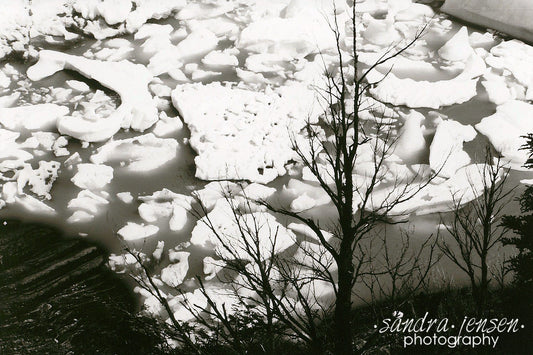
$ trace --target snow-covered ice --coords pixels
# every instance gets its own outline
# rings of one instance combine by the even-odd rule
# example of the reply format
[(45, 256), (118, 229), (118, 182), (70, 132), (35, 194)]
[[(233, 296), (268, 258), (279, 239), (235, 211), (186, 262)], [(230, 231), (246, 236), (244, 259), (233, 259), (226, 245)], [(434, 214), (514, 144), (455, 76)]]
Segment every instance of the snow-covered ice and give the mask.
[(77, 172), (71, 180), (77, 186), (83, 189), (88, 189), (92, 190), (96, 189), (100, 189), (110, 183), (113, 178), (113, 168), (107, 165), (99, 164), (82, 163), (77, 165)]
[(134, 223), (129, 221), (125, 226), (120, 229), (117, 233), (119, 235), (126, 241), (133, 241), (147, 238), (157, 233), (159, 229), (157, 226), (140, 224)]
[(506, 159), (510, 160), (514, 168), (523, 170), (522, 166), (528, 158), (528, 151), (520, 149), (526, 142), (524, 135), (533, 131), (533, 105), (522, 101), (513, 100), (505, 103), (497, 107), (495, 114), (484, 118), (475, 127), (478, 131), (487, 137), (498, 152)]

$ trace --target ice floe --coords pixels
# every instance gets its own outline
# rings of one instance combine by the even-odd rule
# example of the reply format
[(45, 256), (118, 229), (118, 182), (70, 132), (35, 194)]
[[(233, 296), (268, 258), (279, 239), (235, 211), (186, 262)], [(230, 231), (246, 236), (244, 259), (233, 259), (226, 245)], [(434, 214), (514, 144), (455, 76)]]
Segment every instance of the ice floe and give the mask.
[[(213, 248), (216, 253), (224, 259), (240, 259), (253, 261), (255, 257), (246, 251), (245, 243), (254, 243), (254, 239), (258, 243), (260, 258), (265, 259), (281, 252), (295, 243), (295, 236), (292, 232), (276, 221), (275, 217), (266, 212), (257, 212), (240, 216), (237, 221), (232, 212), (232, 205), (225, 199), (219, 199), (206, 217), (199, 220), (193, 230), (190, 242), (194, 245)], [(239, 224), (244, 232), (240, 233)], [(212, 225), (217, 233), (213, 233)]]
[(443, 59), (451, 62), (466, 61), (473, 53), (473, 49), (470, 44), (467, 26), (462, 26), (456, 34), (438, 50), (439, 56)]
[(424, 115), (414, 110), (412, 110), (407, 114), (402, 115), (404, 122), (398, 133), (398, 138), (395, 143), (394, 154), (401, 158), (405, 163), (420, 163), (427, 150), (427, 145), (423, 133), (422, 123), (425, 119)]
[(385, 76), (374, 70), (369, 73), (368, 80), (373, 83), (377, 83), (376, 87), (372, 88), (370, 92), (377, 100), (395, 105), (404, 105), (411, 108), (420, 108), (424, 107), (437, 109), (443, 106), (463, 103), (476, 96), (477, 92), (476, 86), (479, 76), (483, 75), (486, 69), (484, 61), (476, 54), (472, 54), (466, 62), (464, 71), (456, 77), (449, 80), (442, 80), (433, 82), (427, 81), (418, 81), (408, 78), (402, 79), (391, 73)]
[(43, 131), (51, 131), (55, 130), (57, 121), (69, 113), (68, 107), (47, 103), (46, 104), (42, 104), (27, 106), (23, 106), (8, 108), (0, 108), (0, 123), (5, 127), (12, 130), (18, 130), (25, 129), (34, 131), (38, 130)]
[[(206, 84), (190, 84), (178, 85), (172, 94), (173, 103), (180, 113), (191, 132), (190, 145), (199, 154), (195, 159), (197, 177), (204, 180), (241, 179), (264, 183), (286, 173), (284, 165), (296, 155), (291, 146), (291, 134), (297, 133), (305, 124), (308, 119), (316, 122), (320, 109), (316, 107), (315, 92), (304, 84), (296, 82), (279, 88), (256, 91), (218, 83)], [(209, 96), (208, 101), (202, 99)]]
[(129, 221), (125, 226), (120, 229), (117, 233), (119, 235), (126, 241), (133, 241), (150, 237), (157, 233), (159, 229), (157, 226), (140, 224), (134, 223)]
[(380, 211), (392, 201), (395, 201), (400, 195), (412, 197), (407, 200), (397, 204), (390, 210), (389, 215), (393, 217), (407, 218), (410, 214), (423, 215), (438, 212), (452, 211), (454, 207), (454, 201), (463, 204), (473, 200), (478, 197), (483, 190), (486, 183), (487, 174), (484, 174), (484, 169), (488, 169), (482, 164), (471, 164), (458, 169), (454, 175), (443, 182), (435, 181), (420, 188), (420, 185), (414, 184), (407, 186), (401, 184), (377, 189), (372, 195), (369, 209)]
[(83, 189), (96, 190), (100, 189), (110, 183), (113, 178), (113, 168), (107, 165), (99, 164), (82, 163), (77, 165), (77, 172), (71, 180), (75, 185)]
[(533, 70), (531, 67), (530, 62), (533, 55), (533, 47), (517, 40), (504, 41), (490, 49), (490, 54), (485, 59), (487, 64), (496, 75), (485, 75), (488, 85), (497, 86), (493, 88), (499, 91), (491, 93), (491, 87), (488, 88), (489, 96), (493, 102), (499, 104), (504, 102), (508, 99), (533, 100)]
[(135, 137), (121, 140), (116, 140), (108, 142), (98, 149), (96, 153), (91, 156), (90, 161), (96, 164), (101, 164), (109, 162), (120, 161), (129, 171), (138, 172), (143, 172), (152, 170), (162, 166), (169, 161), (176, 157), (178, 147), (178, 143), (175, 139), (169, 138), (159, 138), (151, 133)]
[(60, 167), (60, 163), (56, 161), (39, 161), (39, 169), (33, 169), (30, 164), (24, 164), (23, 169), (19, 170), (16, 174), (19, 195), (23, 195), (23, 188), (27, 185), (31, 186), (30, 190), (37, 195), (49, 200), (52, 198), (50, 191), (54, 182), (58, 176), (58, 171)]
[(152, 80), (153, 76), (144, 66), (126, 61), (114, 62), (106, 62), (88, 59), (55, 51), (43, 50), (39, 54), (39, 61), (27, 70), (27, 74), (30, 79), (35, 81), (40, 80), (64, 69), (73, 69), (118, 93), (121, 99), (121, 105), (108, 117), (96, 120), (83, 117), (67, 116), (58, 121), (58, 130), (63, 134), (67, 134), (84, 141), (102, 141), (110, 138), (121, 128), (131, 128), (135, 130), (142, 131), (152, 126), (158, 120), (157, 109), (153, 99), (148, 90), (148, 83)]
[(139, 199), (144, 202), (139, 205), (138, 210), (139, 214), (145, 222), (152, 223), (160, 220), (164, 218), (169, 218), (169, 228), (173, 231), (178, 231), (184, 228), (188, 220), (189, 211), (191, 210), (191, 205), (193, 202), (193, 197), (175, 193), (165, 188), (163, 190), (154, 192), (151, 196), (140, 196)]
[[(257, 19), (246, 26), (240, 34), (237, 44), (237, 48), (259, 53), (274, 53), (292, 58), (303, 57), (311, 53), (317, 53), (335, 47), (335, 38), (329, 25), (332, 23), (333, 3), (329, 2), (321, 2), (317, 7), (317, 1), (306, 1), (292, 0), (282, 12), (282, 17), (265, 17)], [(344, 14), (339, 14), (339, 23), (343, 23)], [(342, 12), (341, 2), (338, 2), (338, 10)]]
[(439, 176), (449, 178), (453, 176), (459, 168), (470, 164), (471, 160), (468, 154), (463, 149), (463, 142), (467, 142), (471, 141), (476, 137), (477, 133), (471, 125), (463, 125), (457, 121), (449, 120), (444, 120), (438, 124), (433, 140), (430, 147), (429, 161), (432, 169), (437, 172)]
[(103, 206), (107, 205), (109, 202), (103, 197), (89, 190), (83, 190), (78, 193), (77, 197), (73, 199), (68, 202), (67, 207), (72, 210), (84, 210), (92, 215), (96, 215), (101, 211)]
[(134, 199), (131, 193), (129, 192), (121, 192), (116, 194), (119, 199), (123, 202), (127, 204), (132, 203)]
[(189, 263), (188, 261), (190, 254), (189, 252), (181, 251), (169, 251), (169, 259), (172, 264), (162, 269), (161, 274), (161, 280), (166, 284), (171, 287), (176, 287), (180, 285), (183, 281), (188, 271), (189, 267)]
[(479, 132), (486, 136), (497, 151), (512, 163), (513, 168), (520, 169), (525, 169), (522, 167), (528, 158), (529, 153), (521, 148), (526, 142), (524, 135), (533, 132), (533, 105), (522, 101), (512, 100), (501, 105), (496, 108), (496, 113), (490, 116), (483, 118), (480, 123), (476, 124), (475, 127)]

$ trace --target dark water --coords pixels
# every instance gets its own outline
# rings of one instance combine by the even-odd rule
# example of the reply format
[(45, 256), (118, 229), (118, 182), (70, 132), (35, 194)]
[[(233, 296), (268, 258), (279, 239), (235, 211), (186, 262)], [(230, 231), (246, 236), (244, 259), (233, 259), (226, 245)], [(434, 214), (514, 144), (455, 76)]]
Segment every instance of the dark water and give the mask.
[(135, 314), (136, 307), (135, 300), (128, 286), (105, 266), (106, 253), (99, 245), (77, 238), (64, 237), (57, 229), (39, 224), (31, 224), (10, 220), (0, 221), (0, 354), (151, 354), (165, 351), (165, 345), (156, 321)]

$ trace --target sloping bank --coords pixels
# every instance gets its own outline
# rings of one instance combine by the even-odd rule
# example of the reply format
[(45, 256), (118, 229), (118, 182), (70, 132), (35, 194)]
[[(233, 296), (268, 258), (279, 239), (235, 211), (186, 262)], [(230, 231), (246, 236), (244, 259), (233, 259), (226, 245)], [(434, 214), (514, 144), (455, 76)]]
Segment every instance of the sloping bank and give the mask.
[(162, 347), (162, 341), (154, 321), (135, 315), (135, 304), (128, 287), (105, 266), (106, 255), (101, 248), (85, 240), (64, 237), (55, 229), (41, 225), (10, 221), (0, 221), (0, 354), (70, 354), (112, 354), (157, 353), (157, 349)]
[(528, 42), (533, 43), (533, 1), (529, 0), (446, 0), (444, 4), (441, 8), (441, 11), (470, 23), (476, 24), (484, 27), (491, 28)]

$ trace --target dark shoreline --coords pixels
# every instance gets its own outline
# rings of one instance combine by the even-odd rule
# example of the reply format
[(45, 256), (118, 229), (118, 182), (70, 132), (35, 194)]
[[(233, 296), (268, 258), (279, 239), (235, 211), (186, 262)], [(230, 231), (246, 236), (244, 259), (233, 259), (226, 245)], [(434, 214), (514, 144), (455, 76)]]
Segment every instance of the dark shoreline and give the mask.
[(67, 237), (56, 228), (37, 223), (29, 223), (13, 220), (0, 220), (0, 314), (0, 354), (95, 354), (125, 354), (156, 353), (166, 347), (156, 320), (138, 315), (136, 298), (127, 282), (106, 267), (108, 253), (103, 247), (93, 242), (74, 237)]

